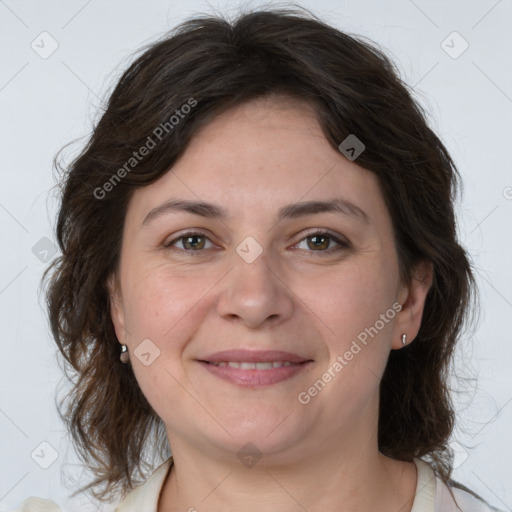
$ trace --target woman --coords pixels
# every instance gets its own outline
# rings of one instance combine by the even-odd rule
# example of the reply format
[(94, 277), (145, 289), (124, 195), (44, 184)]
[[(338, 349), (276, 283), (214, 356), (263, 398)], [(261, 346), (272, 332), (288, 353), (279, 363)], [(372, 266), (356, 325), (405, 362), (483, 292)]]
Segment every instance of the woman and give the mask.
[[(117, 499), (119, 512), (137, 511), (302, 510), (449, 512), (495, 511), (470, 491), (450, 480), (452, 454), (447, 446), (455, 419), (446, 381), (454, 347), (469, 312), (475, 284), (466, 253), (457, 240), (453, 201), (459, 176), (451, 158), (387, 58), (379, 50), (300, 11), (267, 10), (244, 14), (232, 23), (212, 16), (183, 23), (173, 34), (146, 49), (121, 77), (86, 147), (66, 174), (57, 230), (62, 255), (49, 274), (48, 302), (54, 339), (76, 379), (62, 412), (80, 456), (95, 477), (87, 486), (99, 500)], [(17, 510), (59, 510), (54, 503), (31, 498)], [(162, 462), (144, 484), (136, 486), (158, 458)]]

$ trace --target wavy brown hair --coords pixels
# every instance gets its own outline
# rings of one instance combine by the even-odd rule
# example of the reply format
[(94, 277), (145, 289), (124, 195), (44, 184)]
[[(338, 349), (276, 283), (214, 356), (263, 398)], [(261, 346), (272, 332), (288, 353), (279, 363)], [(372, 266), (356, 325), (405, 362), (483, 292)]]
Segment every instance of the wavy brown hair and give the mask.
[[(170, 453), (163, 423), (141, 392), (130, 366), (119, 363), (119, 345), (110, 316), (108, 281), (118, 267), (125, 210), (134, 191), (157, 180), (174, 165), (198, 129), (229, 108), (265, 95), (282, 94), (303, 100), (313, 107), (326, 138), (335, 149), (350, 134), (355, 134), (367, 146), (356, 163), (376, 174), (392, 220), (402, 282), (411, 284), (413, 267), (422, 260), (433, 263), (433, 282), (426, 299), (421, 328), (415, 341), (403, 349), (391, 351), (380, 387), (378, 442), (381, 453), (406, 462), (420, 456), (431, 462), (438, 475), (447, 482), (452, 471), (451, 454), (447, 444), (454, 425), (454, 413), (447, 382), (456, 342), (470, 314), (475, 283), (468, 257), (457, 239), (454, 206), (460, 176), (446, 148), (428, 125), (426, 112), (418, 105), (392, 62), (375, 44), (333, 28), (302, 8), (258, 10), (239, 14), (235, 21), (211, 14), (189, 19), (158, 41), (147, 46), (117, 81), (85, 147), (68, 167), (54, 164), (64, 173), (56, 233), (62, 254), (47, 271), (47, 301), (52, 332), (64, 362), (64, 369), (73, 385), (58, 407), (78, 454), (95, 478), (85, 488), (104, 501), (116, 491), (124, 495), (151, 464), (151, 457), (166, 458)], [(129, 160), (151, 138), (156, 144), (139, 162)], [(178, 108), (196, 102), (176, 124), (170, 120)], [(154, 133), (161, 126), (168, 127), (160, 139)]]

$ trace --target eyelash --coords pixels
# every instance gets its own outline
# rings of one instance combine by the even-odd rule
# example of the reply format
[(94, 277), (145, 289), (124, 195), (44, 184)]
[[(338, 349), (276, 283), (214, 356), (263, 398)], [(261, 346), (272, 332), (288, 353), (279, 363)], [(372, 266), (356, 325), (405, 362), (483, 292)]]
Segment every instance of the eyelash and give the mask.
[[(308, 234), (300, 240), (296, 245), (309, 238), (316, 236), (324, 236), (337, 243), (338, 247), (322, 251), (316, 251), (312, 250), (306, 252), (317, 253), (332, 254), (340, 251), (349, 249), (351, 247), (350, 243), (339, 238), (331, 234), (329, 231), (317, 230)], [(191, 231), (182, 234), (182, 235), (164, 244), (163, 247), (166, 249), (176, 250), (185, 255), (192, 256), (196, 256), (202, 253), (206, 249), (200, 250), (195, 250), (181, 249), (171, 246), (175, 243), (187, 238), (197, 236), (204, 238), (211, 241), (207, 236), (200, 232)]]

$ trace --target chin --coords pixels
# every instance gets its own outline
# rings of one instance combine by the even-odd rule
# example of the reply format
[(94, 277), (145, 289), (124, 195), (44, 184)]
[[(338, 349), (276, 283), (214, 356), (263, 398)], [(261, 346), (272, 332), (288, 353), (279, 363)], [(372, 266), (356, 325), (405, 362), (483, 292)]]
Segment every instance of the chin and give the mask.
[(287, 413), (274, 417), (268, 417), (263, 419), (253, 418), (249, 421), (241, 421), (238, 423), (225, 423), (224, 425), (229, 434), (223, 431), (221, 438), (211, 439), (215, 444), (229, 451), (236, 453), (244, 449), (268, 456), (272, 454), (277, 456), (286, 452), (291, 448), (295, 451), (297, 450), (297, 445), (305, 434), (304, 423), (297, 425), (297, 418), (292, 413), (287, 417)]

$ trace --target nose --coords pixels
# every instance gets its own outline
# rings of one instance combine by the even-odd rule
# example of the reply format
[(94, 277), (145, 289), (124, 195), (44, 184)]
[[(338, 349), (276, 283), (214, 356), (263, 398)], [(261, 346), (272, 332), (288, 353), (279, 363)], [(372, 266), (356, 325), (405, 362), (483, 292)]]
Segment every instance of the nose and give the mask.
[(294, 295), (291, 289), (286, 284), (284, 274), (269, 264), (264, 252), (253, 263), (248, 263), (235, 253), (234, 258), (234, 267), (222, 282), (223, 289), (220, 294), (217, 307), (218, 314), (226, 320), (245, 324), (249, 328), (257, 328), (266, 323), (277, 324), (288, 319), (292, 315), (294, 303), (293, 299)]

